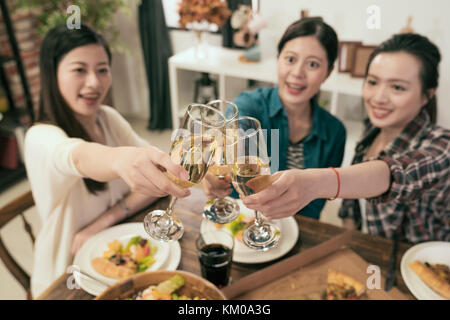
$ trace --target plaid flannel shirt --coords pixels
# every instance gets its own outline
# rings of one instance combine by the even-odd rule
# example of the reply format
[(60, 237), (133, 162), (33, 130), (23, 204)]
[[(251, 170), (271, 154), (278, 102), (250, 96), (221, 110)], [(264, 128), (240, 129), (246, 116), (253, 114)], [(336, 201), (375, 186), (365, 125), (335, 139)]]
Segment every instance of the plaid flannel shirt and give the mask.
[[(397, 138), (393, 141), (376, 157), (368, 160), (380, 159), (384, 161), (389, 165), (391, 173), (391, 185), (387, 192), (377, 197), (366, 199), (366, 212), (368, 232), (392, 239), (397, 231), (400, 236), (400, 240), (415, 243), (427, 241), (450, 241), (450, 130), (445, 129), (431, 124), (428, 114), (423, 109), (415, 119), (408, 124)], [(381, 129), (372, 126), (369, 121), (362, 138), (356, 147), (352, 164), (362, 163), (364, 155)], [(338, 215), (342, 218), (352, 218), (360, 231), (362, 223), (358, 199), (344, 199)]]

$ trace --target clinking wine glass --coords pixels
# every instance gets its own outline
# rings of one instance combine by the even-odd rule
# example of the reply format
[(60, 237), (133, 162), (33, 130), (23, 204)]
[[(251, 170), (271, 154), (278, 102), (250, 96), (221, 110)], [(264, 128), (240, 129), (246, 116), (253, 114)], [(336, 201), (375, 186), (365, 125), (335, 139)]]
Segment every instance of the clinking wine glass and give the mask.
[[(206, 204), (203, 214), (206, 219), (219, 224), (226, 224), (236, 219), (239, 214), (239, 206), (236, 200), (230, 197), (225, 197), (223, 198), (216, 198)], [(209, 173), (213, 174), (219, 179), (223, 180), (230, 175), (229, 162), (227, 161), (226, 150), (226, 146), (228, 141), (224, 132), (222, 132), (223, 139), (218, 142), (218, 146), (214, 158), (214, 162), (209, 169)], [(207, 103), (207, 105), (211, 106), (219, 110), (224, 114), (226, 123), (237, 118), (238, 116), (238, 107), (232, 102), (218, 99)]]
[[(227, 147), (232, 149), (232, 154), (235, 156), (234, 163), (230, 168), (233, 185), (240, 195), (245, 196), (251, 195), (260, 191), (271, 185), (276, 176), (271, 176), (270, 169), (265, 140), (258, 120), (251, 117), (240, 117), (225, 124), (226, 137), (234, 137), (235, 142)], [(259, 211), (255, 210), (255, 222), (245, 229), (243, 235), (243, 242), (250, 248), (261, 251), (265, 251), (277, 245), (281, 234), (279, 228), (273, 223), (264, 218)]]
[[(200, 182), (206, 173), (209, 167), (212, 163), (217, 144), (217, 139), (221, 137), (224, 123), (224, 116), (220, 111), (210, 106), (202, 104), (190, 104), (184, 116), (181, 127), (173, 132), (171, 139), (172, 143), (170, 150), (170, 156), (173, 162), (179, 164), (185, 168), (189, 175), (189, 180), (181, 180), (168, 171), (168, 178), (178, 185), (184, 188), (189, 188)], [(180, 239), (184, 232), (183, 225), (179, 219), (173, 215), (173, 208), (177, 198), (172, 196), (167, 210), (155, 210), (147, 214), (144, 220), (144, 227), (147, 232), (152, 238), (162, 241), (174, 241)]]

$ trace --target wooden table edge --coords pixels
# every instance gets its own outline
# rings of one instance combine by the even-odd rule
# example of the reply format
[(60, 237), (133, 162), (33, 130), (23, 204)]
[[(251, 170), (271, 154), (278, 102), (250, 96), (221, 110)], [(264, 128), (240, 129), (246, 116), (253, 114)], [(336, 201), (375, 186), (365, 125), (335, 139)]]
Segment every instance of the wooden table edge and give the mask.
[(50, 286), (35, 299), (36, 300), (45, 300), (48, 295), (50, 294), (53, 289), (60, 285), (61, 282), (65, 281), (66, 277), (67, 279), (67, 275), (66, 273), (62, 273), (58, 278), (54, 280)]

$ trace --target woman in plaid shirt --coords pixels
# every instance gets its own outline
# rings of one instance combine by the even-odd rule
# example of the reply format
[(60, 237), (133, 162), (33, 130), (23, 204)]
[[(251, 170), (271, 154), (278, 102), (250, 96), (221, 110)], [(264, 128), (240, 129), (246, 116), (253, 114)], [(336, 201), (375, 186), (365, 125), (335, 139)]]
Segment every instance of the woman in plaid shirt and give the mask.
[[(243, 199), (245, 206), (260, 210), (269, 218), (282, 218), (293, 214), (312, 200), (319, 198), (345, 198), (339, 214), (347, 228), (360, 228), (365, 221), (369, 233), (391, 238), (398, 234), (401, 240), (413, 243), (436, 240), (450, 241), (450, 131), (435, 125), (436, 113), (436, 103), (435, 92), (438, 86), (438, 65), (441, 58), (438, 48), (425, 37), (415, 34), (398, 34), (381, 44), (370, 56), (366, 71), (366, 77), (363, 89), (363, 98), (369, 118), (362, 140), (357, 144), (356, 153), (351, 166), (344, 168), (298, 170), (296, 179), (287, 179), (281, 175), (273, 185), (258, 193)], [(359, 198), (367, 198), (361, 208)], [(361, 218), (364, 211), (366, 219)]]

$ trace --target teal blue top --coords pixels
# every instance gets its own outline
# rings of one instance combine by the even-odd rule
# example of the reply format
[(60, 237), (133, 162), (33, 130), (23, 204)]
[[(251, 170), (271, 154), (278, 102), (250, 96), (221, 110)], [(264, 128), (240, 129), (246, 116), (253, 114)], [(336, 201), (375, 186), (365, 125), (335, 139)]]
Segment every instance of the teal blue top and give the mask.
[[(261, 88), (250, 91), (246, 91), (238, 95), (234, 101), (239, 110), (239, 116), (250, 116), (256, 118), (260, 121), (262, 129), (267, 129), (267, 134), (266, 139), (268, 152), (271, 162), (271, 172), (286, 170), (287, 154), (289, 143), (289, 125), (286, 111), (282, 104), (278, 92), (278, 86), (271, 88)], [(304, 160), (305, 168), (317, 168), (340, 167), (343, 159), (346, 139), (346, 130), (342, 122), (317, 104), (316, 100), (312, 99), (313, 124), (309, 135), (303, 139)], [(313, 201), (298, 213), (318, 220), (326, 199), (318, 199)], [(231, 196), (238, 197), (237, 192), (234, 190)]]

